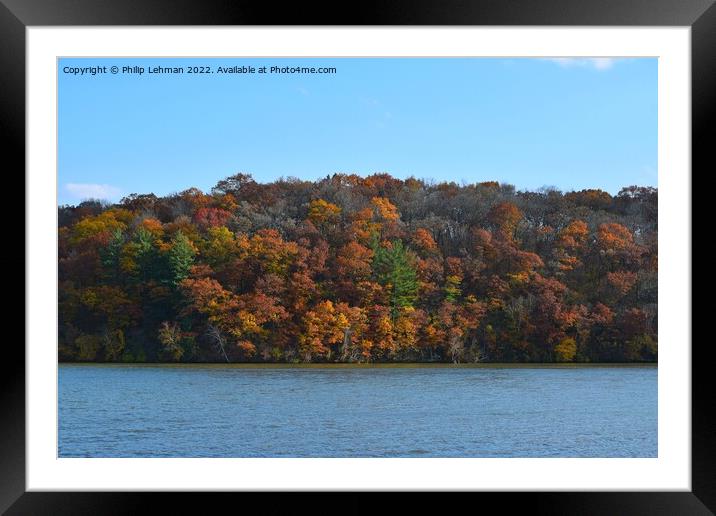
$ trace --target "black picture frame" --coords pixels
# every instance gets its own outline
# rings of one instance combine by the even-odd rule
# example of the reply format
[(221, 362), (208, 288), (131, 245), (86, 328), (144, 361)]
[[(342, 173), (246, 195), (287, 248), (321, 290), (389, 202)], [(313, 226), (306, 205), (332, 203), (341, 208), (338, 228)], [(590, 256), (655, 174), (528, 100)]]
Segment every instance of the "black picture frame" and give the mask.
[[(713, 0), (513, 0), (474, 2), (462, 0), (427, 1), (423, 0), (363, 1), (352, 11), (347, 3), (321, 7), (298, 3), (277, 6), (265, 1), (193, 0), (0, 0), (0, 128), (6, 144), (5, 158), (14, 157), (15, 168), (6, 167), (5, 180), (17, 180), (17, 187), (9, 190), (14, 197), (25, 191), (20, 172), (25, 167), (25, 30), (27, 26), (140, 25), (540, 25), (561, 26), (691, 26), (692, 115), (692, 169), (704, 174), (714, 169), (714, 154), (707, 130), (713, 114), (716, 85), (716, 7)], [(21, 345), (5, 346), (0, 396), (0, 510), (10, 514), (117, 514), (141, 512), (157, 502), (166, 513), (174, 509), (186, 512), (195, 502), (205, 509), (215, 503), (236, 503), (234, 497), (240, 496), (242, 506), (255, 501), (271, 512), (281, 513), (307, 503), (305, 494), (248, 494), (127, 493), (25, 492), (25, 353)], [(504, 511), (520, 507), (538, 514), (712, 514), (716, 507), (716, 429), (711, 411), (716, 405), (716, 388), (707, 357), (709, 341), (692, 346), (692, 492), (470, 493), (472, 505), (496, 501)], [(371, 494), (349, 493), (337, 508), (342, 511), (363, 512), (376, 508)], [(3, 263), (18, 270), (21, 253), (19, 243), (12, 257), (3, 257)], [(409, 503), (426, 508), (425, 493), (411, 493)], [(465, 501), (453, 494), (448, 501)], [(25, 236), (15, 235), (18, 243)]]

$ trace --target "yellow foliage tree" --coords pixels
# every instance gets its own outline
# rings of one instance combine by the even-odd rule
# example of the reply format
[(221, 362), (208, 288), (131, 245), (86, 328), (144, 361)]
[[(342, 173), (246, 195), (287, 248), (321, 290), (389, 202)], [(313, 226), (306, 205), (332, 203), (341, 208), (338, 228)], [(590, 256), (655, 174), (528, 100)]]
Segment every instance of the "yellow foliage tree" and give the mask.
[(577, 347), (576, 340), (570, 337), (566, 337), (561, 340), (554, 348), (556, 360), (560, 362), (569, 362), (573, 361), (576, 355)]
[(308, 217), (314, 224), (319, 225), (336, 221), (341, 212), (341, 208), (336, 205), (322, 199), (318, 199), (310, 202)]

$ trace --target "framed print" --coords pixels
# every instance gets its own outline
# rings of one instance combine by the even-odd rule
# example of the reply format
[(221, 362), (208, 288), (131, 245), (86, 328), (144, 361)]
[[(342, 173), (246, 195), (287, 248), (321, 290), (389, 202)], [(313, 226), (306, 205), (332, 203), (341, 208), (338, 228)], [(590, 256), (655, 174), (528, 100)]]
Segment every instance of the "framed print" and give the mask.
[[(709, 514), (714, 506), (712, 387), (703, 348), (691, 338), (691, 170), (707, 166), (705, 128), (713, 107), (715, 9), (710, 2), (664, 3), (662, 10), (612, 2), (538, 6), (526, 2), (517, 9), (458, 4), (369, 5), (354, 19), (306, 10), (273, 12), (254, 4), (122, 4), (6, 3), (2, 8), (3, 119), (13, 151), (26, 168), (26, 348), (7, 360), (2, 507), (11, 514), (130, 510), (153, 491), (465, 491), (481, 497), (493, 491), (524, 491), (520, 501), (545, 512)], [(519, 498), (492, 493), (509, 507)]]

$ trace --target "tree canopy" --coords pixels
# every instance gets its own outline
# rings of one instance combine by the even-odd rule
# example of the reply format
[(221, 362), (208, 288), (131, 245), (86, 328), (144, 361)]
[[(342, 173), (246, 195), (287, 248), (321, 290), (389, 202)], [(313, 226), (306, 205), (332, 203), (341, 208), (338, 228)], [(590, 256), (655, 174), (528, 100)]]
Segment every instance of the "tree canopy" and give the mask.
[(551, 188), (532, 193), (494, 182), (469, 184), (433, 183), (413, 178), (401, 180), (384, 173), (364, 177), (339, 173), (314, 182), (288, 178), (261, 185), (243, 172), (219, 182), (208, 194), (195, 188), (163, 197), (135, 193), (114, 204), (92, 201), (59, 208), (59, 335), (61, 361), (249, 361), (314, 362), (427, 361), (556, 362), (655, 361), (657, 354), (657, 189), (630, 185), (614, 196), (597, 189), (563, 193)]

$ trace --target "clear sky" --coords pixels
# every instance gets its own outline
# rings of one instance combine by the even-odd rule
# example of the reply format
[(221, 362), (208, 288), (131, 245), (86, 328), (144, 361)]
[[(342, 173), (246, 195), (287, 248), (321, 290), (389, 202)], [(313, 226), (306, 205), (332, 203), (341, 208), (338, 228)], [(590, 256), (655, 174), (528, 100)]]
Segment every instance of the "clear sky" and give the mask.
[[(177, 59), (88, 59), (60, 59), (58, 70), (58, 203), (75, 204), (88, 197), (115, 201), (132, 192), (165, 195), (195, 186), (207, 192), (221, 179), (238, 172), (250, 173), (260, 183), (288, 176), (314, 180), (336, 172), (367, 174), (384, 171), (396, 176), (472, 183), (495, 180), (531, 190), (551, 185), (564, 191), (596, 187), (614, 193), (627, 185), (657, 186), (657, 59), (409, 58), (282, 59), (263, 58)], [(218, 74), (217, 66), (277, 66), (336, 67), (335, 74)], [(213, 74), (148, 74), (150, 66), (212, 66)], [(107, 66), (107, 73), (95, 75), (64, 73), (65, 67)], [(144, 66), (145, 74), (110, 73), (112, 66)]]

